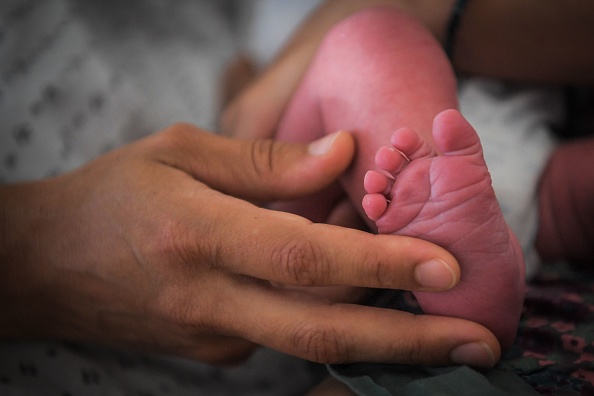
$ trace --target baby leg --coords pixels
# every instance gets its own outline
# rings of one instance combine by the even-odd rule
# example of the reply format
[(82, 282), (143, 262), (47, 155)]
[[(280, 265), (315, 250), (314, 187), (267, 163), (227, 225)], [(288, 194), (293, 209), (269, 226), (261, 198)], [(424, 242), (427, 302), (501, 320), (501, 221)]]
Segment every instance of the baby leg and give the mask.
[[(457, 108), (456, 81), (450, 65), (439, 44), (421, 24), (406, 14), (390, 7), (363, 10), (341, 22), (327, 34), (301, 83), (288, 106), (279, 125), (277, 139), (291, 141), (309, 141), (338, 130), (346, 130), (354, 134), (357, 142), (357, 154), (353, 165), (341, 180), (342, 187), (362, 216), (366, 218), (360, 206), (361, 199), (365, 194), (362, 183), (366, 171), (374, 166), (374, 156), (378, 148), (386, 142), (393, 131), (403, 126), (412, 127), (431, 141), (431, 123), (436, 114), (446, 109)], [(335, 189), (308, 201), (292, 202), (292, 208), (284, 208), (311, 218), (315, 214), (315, 221), (323, 221), (323, 216), (334, 206), (340, 190)], [(375, 228), (374, 222), (368, 222), (369, 226)]]
[(409, 129), (401, 129), (393, 134), (390, 148), (379, 149), (376, 158), (378, 167), (393, 177), (372, 170), (366, 177), (365, 186), (368, 194), (363, 201), (364, 210), (376, 223), (380, 233), (419, 237), (444, 247), (456, 257), (461, 267), (461, 282), (454, 290), (440, 293), (414, 293), (426, 313), (461, 317), (481, 323), (495, 333), (504, 348), (510, 346), (515, 337), (524, 295), (524, 264), (521, 249), (515, 237), (505, 222), (493, 190), (479, 139), (475, 131), (457, 111), (449, 110), (439, 114), (434, 120), (433, 135), (439, 155), (424, 138)]

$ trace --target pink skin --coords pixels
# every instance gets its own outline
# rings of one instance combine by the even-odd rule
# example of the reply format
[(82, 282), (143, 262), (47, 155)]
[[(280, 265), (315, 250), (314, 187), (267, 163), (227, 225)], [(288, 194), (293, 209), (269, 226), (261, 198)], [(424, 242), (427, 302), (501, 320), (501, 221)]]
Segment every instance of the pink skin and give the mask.
[[(304, 142), (312, 141), (324, 135), (343, 130), (351, 131), (357, 140), (357, 154), (354, 164), (341, 180), (342, 187), (337, 185), (330, 188), (322, 195), (295, 202), (277, 204), (274, 208), (297, 213), (317, 222), (326, 222), (337, 201), (346, 194), (364, 217), (360, 202), (365, 193), (362, 181), (367, 170), (375, 167), (374, 159), (376, 150), (386, 143), (394, 129), (405, 126), (416, 129), (431, 141), (431, 123), (436, 114), (446, 109), (457, 107), (456, 79), (450, 65), (440, 46), (426, 29), (409, 16), (392, 8), (377, 8), (363, 11), (341, 22), (330, 31), (321, 44), (317, 54), (281, 119), (276, 137), (280, 140)], [(368, 226), (376, 228), (371, 221)]]
[(363, 207), (370, 219), (374, 220), (380, 233), (418, 237), (435, 243), (448, 249), (458, 260), (462, 269), (461, 283), (454, 289), (437, 295), (430, 293), (415, 293), (416, 297), (426, 313), (441, 315), (451, 315), (476, 321), (491, 329), (498, 337), (503, 347), (509, 347), (513, 341), (521, 311), (524, 294), (524, 263), (521, 249), (514, 235), (505, 223), (494, 193), (478, 136), (470, 124), (455, 110), (448, 110), (439, 114), (434, 121), (433, 137), (441, 153), (439, 156), (427, 141), (410, 129), (400, 129), (391, 136), (391, 147), (380, 148), (376, 156), (376, 164), (384, 173), (369, 171), (365, 179), (365, 188), (368, 193), (363, 200)]
[[(300, 201), (274, 203), (274, 208), (299, 214), (319, 223), (337, 217), (335, 209), (345, 196), (367, 221), (368, 226), (381, 232), (418, 237), (436, 242), (452, 252), (462, 264), (462, 282), (454, 291), (436, 294), (417, 293), (422, 306), (429, 313), (467, 318), (485, 325), (498, 336), (503, 346), (509, 346), (515, 335), (523, 298), (523, 260), (515, 239), (506, 227), (493, 192), (477, 138), (474, 152), (468, 155), (452, 156), (471, 149), (459, 146), (473, 139), (474, 131), (456, 112), (441, 112), (457, 107), (456, 78), (439, 44), (427, 30), (414, 19), (391, 7), (364, 10), (340, 23), (328, 33), (284, 114), (278, 129), (277, 139), (291, 141), (310, 141), (339, 130), (351, 130), (357, 142), (357, 153), (354, 163), (338, 183), (320, 194)], [(363, 184), (366, 172), (378, 167), (409, 181), (406, 188), (392, 190), (388, 177), (372, 173)], [(414, 161), (409, 166), (389, 148), (380, 148), (388, 143), (393, 132), (404, 127), (412, 129), (398, 132), (398, 146)], [(415, 216), (427, 203), (431, 203), (431, 218)], [(477, 197), (469, 203), (462, 199), (474, 193)], [(472, 233), (473, 238), (460, 238), (460, 232)], [(433, 119), (440, 113), (438, 124), (433, 128)], [(444, 187), (457, 194), (445, 194)], [(464, 142), (453, 142), (463, 136)], [(477, 223), (485, 224), (475, 231)], [(365, 211), (361, 204), (365, 195)], [(443, 151), (446, 155), (434, 156)]]

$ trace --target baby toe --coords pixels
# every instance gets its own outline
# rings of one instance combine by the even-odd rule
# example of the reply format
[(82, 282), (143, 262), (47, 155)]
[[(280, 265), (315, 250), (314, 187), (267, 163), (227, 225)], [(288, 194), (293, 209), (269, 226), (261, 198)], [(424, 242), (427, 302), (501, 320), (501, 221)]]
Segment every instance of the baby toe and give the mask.
[(366, 214), (370, 220), (375, 221), (379, 219), (385, 212), (387, 208), (388, 203), (385, 197), (381, 194), (368, 194), (363, 197), (362, 206)]
[(368, 171), (364, 178), (364, 188), (367, 193), (372, 194), (378, 193), (379, 194), (387, 195), (390, 191), (393, 184), (393, 180), (388, 178), (386, 175), (376, 171)]
[(427, 158), (435, 156), (436, 154), (429, 142), (416, 132), (409, 128), (401, 128), (392, 134), (391, 139), (391, 143), (395, 149), (399, 151), (403, 155), (410, 161), (422, 158)]

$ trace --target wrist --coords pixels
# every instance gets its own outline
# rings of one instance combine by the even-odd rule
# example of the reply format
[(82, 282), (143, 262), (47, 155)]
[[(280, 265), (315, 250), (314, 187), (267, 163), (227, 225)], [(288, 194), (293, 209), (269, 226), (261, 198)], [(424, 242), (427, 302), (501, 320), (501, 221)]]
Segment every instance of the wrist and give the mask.
[(44, 187), (47, 182), (41, 182), (0, 186), (0, 314), (4, 318), (0, 324), (0, 338), (19, 338), (41, 336), (55, 320), (54, 316), (44, 324), (42, 317), (50, 315), (51, 297), (46, 291), (51, 267), (44, 253), (43, 245), (45, 229), (42, 221), (47, 205), (41, 204), (41, 200), (48, 197)]

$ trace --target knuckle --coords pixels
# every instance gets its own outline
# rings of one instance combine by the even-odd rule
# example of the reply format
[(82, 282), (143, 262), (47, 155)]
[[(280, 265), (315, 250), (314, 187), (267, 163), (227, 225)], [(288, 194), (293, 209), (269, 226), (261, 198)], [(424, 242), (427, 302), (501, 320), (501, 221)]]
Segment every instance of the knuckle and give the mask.
[(195, 272), (197, 262), (204, 268), (216, 267), (217, 263), (222, 260), (221, 241), (217, 239), (217, 235), (212, 224), (203, 223), (201, 227), (192, 227), (175, 217), (165, 215), (160, 221), (151, 241), (153, 257), (165, 266), (163, 270), (177, 271), (171, 275), (181, 275)]
[[(169, 329), (170, 334), (175, 336), (177, 340), (187, 344), (189, 348), (197, 343), (205, 356), (209, 350), (204, 348), (209, 345), (210, 334), (221, 334), (226, 330), (222, 321), (220, 311), (215, 299), (203, 293), (196, 294), (191, 286), (171, 285), (163, 288), (151, 303), (152, 314)], [(220, 356), (227, 355), (221, 352)]]
[(424, 363), (424, 345), (421, 341), (421, 339), (417, 337), (412, 339), (408, 342), (408, 346), (407, 357), (408, 358), (407, 363), (414, 364), (420, 364)]
[(161, 132), (163, 133), (156, 134), (155, 137), (160, 145), (166, 147), (174, 147), (178, 145), (186, 139), (189, 131), (195, 129), (192, 125), (184, 123), (179, 122), (170, 125)]
[[(431, 350), (431, 346), (424, 339), (422, 330), (408, 332), (407, 335), (401, 333), (401, 336), (396, 343), (391, 346), (391, 356), (398, 357), (397, 360), (404, 364), (428, 364), (426, 351)], [(410, 329), (421, 329), (424, 327), (421, 323), (415, 324), (415, 323), (419, 317), (415, 315), (411, 315)]]
[(255, 176), (259, 178), (273, 174), (276, 166), (274, 153), (279, 142), (268, 139), (256, 139), (249, 145), (251, 162)]
[(350, 354), (347, 341), (345, 343), (345, 337), (336, 330), (313, 322), (302, 324), (294, 333), (293, 341), (297, 356), (314, 362), (327, 364), (348, 362)]
[(210, 297), (210, 293), (200, 293), (201, 299), (194, 298), (198, 292), (191, 287), (187, 280), (196, 276), (196, 263), (199, 262), (204, 265), (208, 265), (209, 248), (193, 241), (194, 236), (189, 232), (179, 227), (175, 224), (164, 225), (153, 240), (153, 246), (146, 260), (154, 261), (151, 266), (157, 270), (160, 285), (159, 292), (155, 300), (159, 316), (178, 328), (190, 331), (196, 328), (202, 328), (214, 325), (216, 316), (213, 312), (219, 302)]
[(387, 258), (383, 258), (372, 249), (368, 249), (363, 255), (362, 262), (367, 263), (366, 271), (367, 275), (376, 287), (381, 288), (393, 288), (398, 282), (399, 278), (402, 274), (395, 270), (394, 266), (389, 261)]
[(377, 284), (379, 288), (390, 288), (394, 287), (394, 268), (388, 264), (388, 262), (381, 260), (376, 257), (369, 258), (369, 262), (374, 263), (373, 265), (372, 272), (376, 279)]
[(173, 333), (177, 333), (188, 336), (200, 331), (211, 330), (215, 327), (213, 319), (212, 306), (210, 299), (201, 300), (195, 299), (196, 295), (189, 290), (187, 286), (173, 285), (168, 285), (161, 288), (154, 297), (150, 307), (153, 315), (167, 325)]
[(180, 122), (175, 122), (166, 128), (165, 131), (174, 138), (177, 137), (181, 137), (185, 136), (189, 133), (193, 133), (195, 129), (196, 129), (194, 125), (188, 123)]
[(188, 303), (177, 291), (168, 290), (158, 297), (159, 316), (165, 319), (170, 325), (174, 329), (180, 330), (184, 333), (190, 333), (201, 324), (196, 322), (193, 305)]
[(205, 311), (203, 307), (186, 298), (179, 298), (178, 291), (172, 290), (167, 297), (162, 295), (159, 299), (159, 310), (157, 314), (166, 322), (170, 334), (174, 335), (173, 339), (175, 343), (171, 345), (173, 353), (197, 359), (208, 364), (220, 366), (236, 366), (246, 361), (255, 351), (256, 346), (250, 342), (241, 339), (225, 336), (225, 329), (221, 329), (216, 323), (216, 314), (211, 310)]
[(290, 283), (303, 286), (321, 286), (326, 284), (328, 276), (329, 266), (328, 262), (318, 245), (310, 241), (300, 241), (293, 239), (276, 249), (273, 254), (273, 262), (278, 263), (275, 267), (278, 277), (285, 280)]
[(159, 230), (157, 231), (153, 241), (153, 249), (155, 249), (156, 256), (160, 259), (159, 261), (173, 265), (173, 263), (187, 263), (192, 261), (189, 253), (191, 249), (188, 249), (188, 238), (187, 231), (182, 228), (173, 220), (166, 219), (161, 222)]
[(184, 123), (175, 123), (162, 130), (161, 132), (149, 136), (144, 142), (148, 147), (153, 158), (161, 162), (175, 167), (178, 162), (187, 155), (199, 160), (200, 156), (194, 151), (189, 148), (200, 144), (190, 142), (196, 142), (196, 139), (201, 140), (203, 136), (198, 128), (190, 124)]

